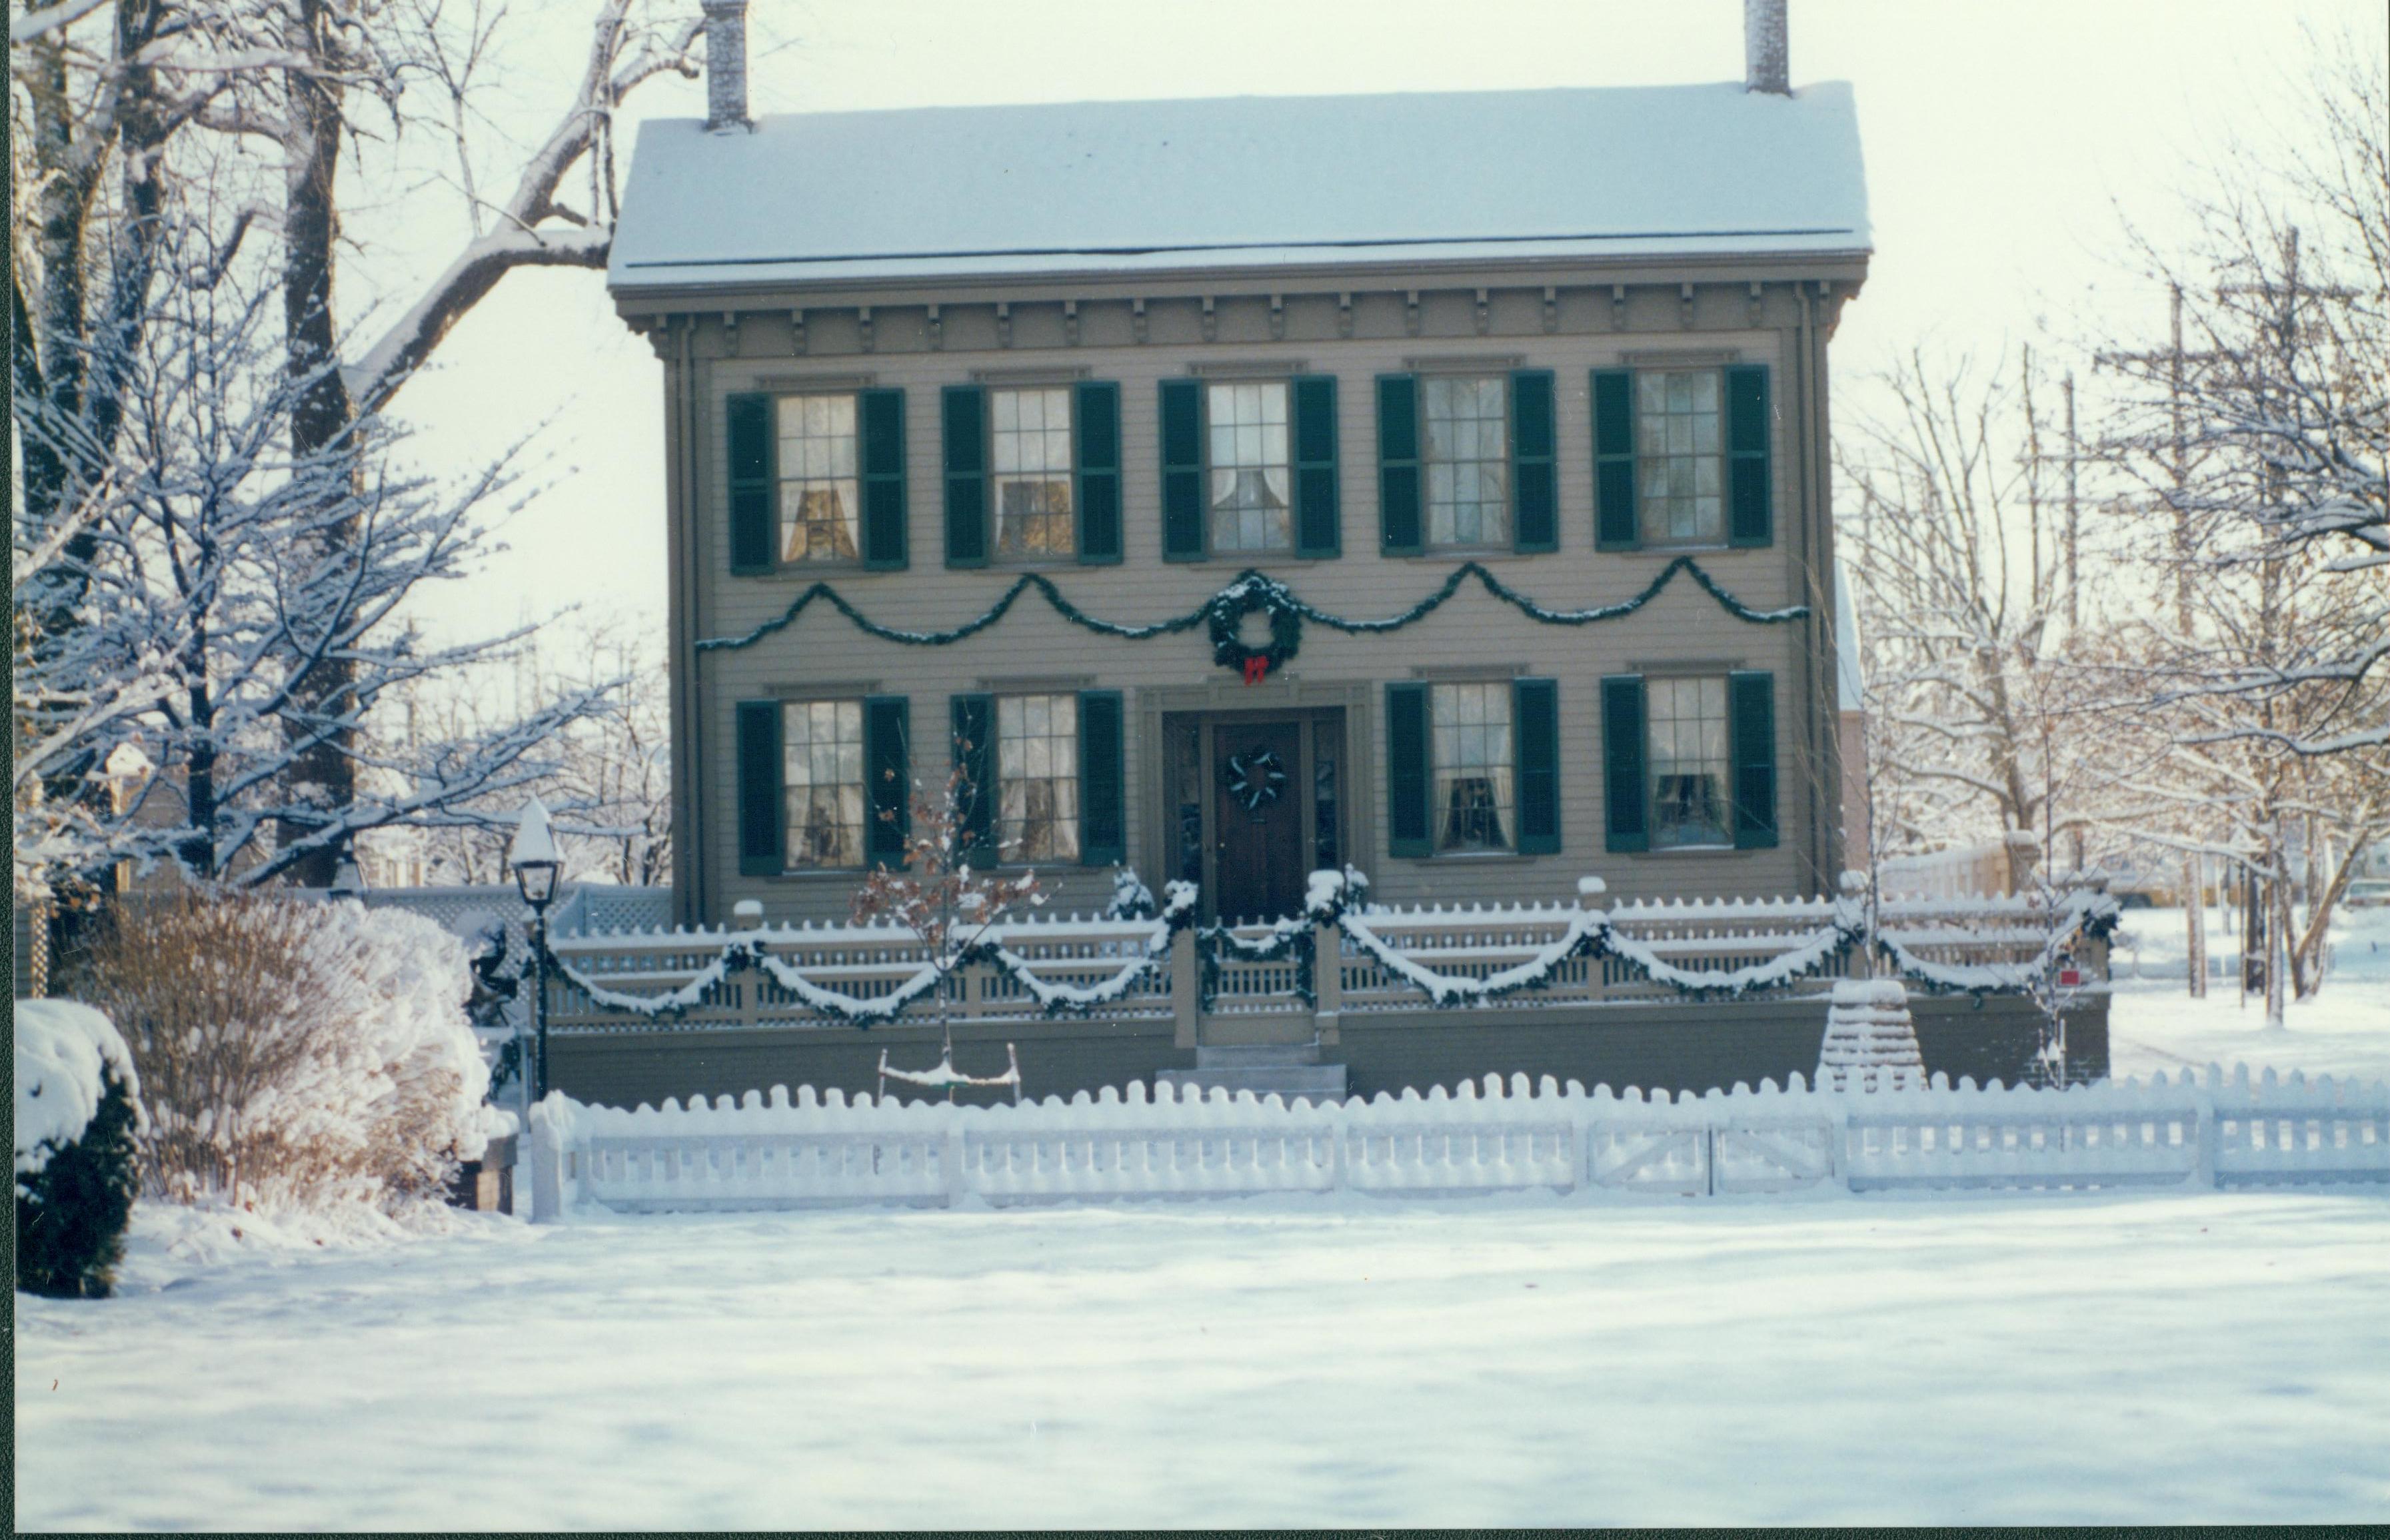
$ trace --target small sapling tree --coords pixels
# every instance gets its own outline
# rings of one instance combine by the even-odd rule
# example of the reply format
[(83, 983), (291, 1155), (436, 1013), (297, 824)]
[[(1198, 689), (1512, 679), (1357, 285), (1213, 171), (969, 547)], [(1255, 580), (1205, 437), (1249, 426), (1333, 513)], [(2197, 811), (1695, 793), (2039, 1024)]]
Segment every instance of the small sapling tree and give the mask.
[[(944, 1087), (951, 1101), (955, 1085), (1010, 1084), (1019, 1094), (1017, 1064), (1003, 1077), (973, 1078), (954, 1070), (951, 1020), (956, 972), (993, 941), (994, 930), (1009, 914), (1044, 905), (1044, 896), (1034, 870), (1004, 873), (996, 865), (999, 848), (985, 832), (993, 821), (981, 815), (980, 790), (957, 765), (933, 791), (914, 781), (901, 866), (875, 865), (851, 904), (851, 917), (856, 924), (885, 923), (902, 928), (919, 939), (936, 979), (934, 993), (942, 1046), (941, 1066), (922, 1076), (885, 1069), (882, 1073), (917, 1084)], [(895, 812), (882, 811), (882, 821), (895, 823)]]

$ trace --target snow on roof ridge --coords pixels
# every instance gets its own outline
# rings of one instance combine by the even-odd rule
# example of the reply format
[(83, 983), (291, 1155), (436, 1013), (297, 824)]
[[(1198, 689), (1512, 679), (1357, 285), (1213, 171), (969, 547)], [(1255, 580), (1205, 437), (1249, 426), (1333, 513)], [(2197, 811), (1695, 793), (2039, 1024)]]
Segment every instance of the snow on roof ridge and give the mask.
[[(615, 287), (914, 276), (1155, 265), (1248, 266), (1331, 252), (1355, 263), (1419, 255), (1568, 256), (1687, 250), (1859, 252), (1870, 244), (1855, 110), (1848, 83), (1825, 81), (1787, 98), (1744, 92), (1739, 83), (1182, 98), (886, 109), (765, 115), (750, 135), (706, 135), (698, 120), (650, 120), (641, 127), (609, 277)], [(1521, 157), (1520, 143), (1545, 145), (1548, 154)]]

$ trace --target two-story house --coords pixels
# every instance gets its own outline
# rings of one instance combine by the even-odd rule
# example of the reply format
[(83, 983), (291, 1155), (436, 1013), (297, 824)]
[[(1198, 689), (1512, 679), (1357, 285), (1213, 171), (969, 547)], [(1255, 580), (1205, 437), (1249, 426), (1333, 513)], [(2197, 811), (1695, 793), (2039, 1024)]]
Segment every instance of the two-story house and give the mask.
[(1118, 866), (1200, 884), (1207, 918), (1290, 913), (1313, 868), (1355, 865), (1384, 901), (1567, 898), (1588, 873), (1623, 897), (1830, 892), (1843, 862), (1826, 382), (1827, 341), (1867, 272), (1870, 235), (1852, 93), (1838, 83), (1788, 90), (1756, 51), (1754, 82), (1653, 88), (1099, 103), (747, 117), (731, 0), (713, 0), (712, 121), (651, 122), (641, 130), (608, 277), (618, 311), (665, 364), (676, 906), (684, 921), (720, 923), (750, 898), (773, 920), (842, 916), (858, 876), (899, 838), (903, 785), (966, 773), (973, 836), (996, 861), (1036, 867), (1062, 909), (1100, 907)]

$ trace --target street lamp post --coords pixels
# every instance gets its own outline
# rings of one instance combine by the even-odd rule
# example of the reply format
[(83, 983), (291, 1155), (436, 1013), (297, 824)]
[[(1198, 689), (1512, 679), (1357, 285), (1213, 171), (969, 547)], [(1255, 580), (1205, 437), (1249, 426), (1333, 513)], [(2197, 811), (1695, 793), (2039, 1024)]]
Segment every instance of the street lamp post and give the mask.
[(545, 914), (555, 895), (560, 863), (544, 804), (535, 797), (524, 805), (508, 857), (522, 899), (532, 911), (531, 943), (533, 989), (532, 1006), (535, 1045), (530, 1077), (530, 1101), (534, 1103), (546, 1097), (548, 1089), (547, 1032), (545, 984), (545, 964), (547, 952)]

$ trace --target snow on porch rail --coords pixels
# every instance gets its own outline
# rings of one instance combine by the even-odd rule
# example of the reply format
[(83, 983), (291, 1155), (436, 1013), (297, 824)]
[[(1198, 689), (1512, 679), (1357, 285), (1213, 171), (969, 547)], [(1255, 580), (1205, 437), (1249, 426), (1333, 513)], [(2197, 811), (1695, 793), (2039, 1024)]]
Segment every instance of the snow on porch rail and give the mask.
[(1162, 1086), (1150, 1100), (1142, 1084), (1015, 1106), (967, 1106), (787, 1091), (629, 1111), (550, 1097), (531, 1113), (534, 1219), (586, 1202), (628, 1211), (687, 1211), (881, 1204), (949, 1205), (970, 1197), (994, 1202), (1341, 1191), (1435, 1196), (1536, 1189), (1689, 1195), (1907, 1188), (2077, 1190), (2154, 1185), (2206, 1187), (2390, 1182), (2390, 1085), (2209, 1071), (2057, 1090), (1933, 1083), (1870, 1094), (1776, 1086), (1674, 1097), (1515, 1077), (1324, 1105)]
[(2115, 904), (2101, 892), (2078, 892), (2051, 905), (2034, 899), (1886, 904), (1871, 918), (1862, 897), (1627, 903), (1599, 909), (1600, 879), (1587, 879), (1578, 903), (1389, 905), (1364, 901), (1368, 879), (1351, 869), (1314, 873), (1303, 913), (1267, 927), (1201, 927), (1182, 945), (1173, 938), (1192, 920), (1194, 890), (1176, 883), (1159, 919), (1038, 918), (1006, 924), (941, 982), (920, 941), (896, 927), (830, 925), (610, 933), (558, 940), (550, 1022), (570, 1033), (840, 1022), (869, 1026), (925, 1008), (944, 987), (944, 1007), (954, 1020), (996, 1021), (1098, 1011), (1115, 1020), (1197, 1014), (1341, 1013), (1473, 1007), (1545, 1007), (1820, 990), (1860, 970), (1870, 950), (1893, 971), (1930, 989), (1997, 992), (2030, 988), (2070, 955), (2086, 988), (2099, 988)]

